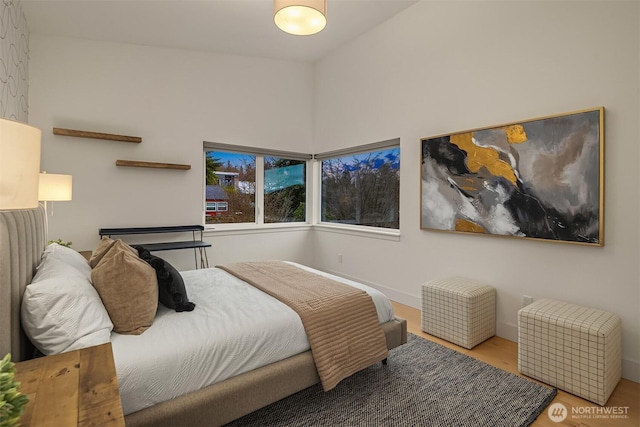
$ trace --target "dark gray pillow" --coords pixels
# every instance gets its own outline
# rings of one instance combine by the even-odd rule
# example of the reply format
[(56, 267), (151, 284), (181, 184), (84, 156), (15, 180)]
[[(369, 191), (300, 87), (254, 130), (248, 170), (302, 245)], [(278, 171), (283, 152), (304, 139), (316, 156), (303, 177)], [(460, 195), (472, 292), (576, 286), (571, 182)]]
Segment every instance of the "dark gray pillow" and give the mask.
[(195, 304), (189, 301), (182, 276), (170, 263), (159, 257), (150, 254), (148, 250), (142, 246), (132, 246), (139, 252), (139, 257), (153, 267), (156, 272), (158, 284), (158, 295), (160, 303), (169, 308), (173, 309), (177, 312), (187, 311), (191, 311), (195, 308)]

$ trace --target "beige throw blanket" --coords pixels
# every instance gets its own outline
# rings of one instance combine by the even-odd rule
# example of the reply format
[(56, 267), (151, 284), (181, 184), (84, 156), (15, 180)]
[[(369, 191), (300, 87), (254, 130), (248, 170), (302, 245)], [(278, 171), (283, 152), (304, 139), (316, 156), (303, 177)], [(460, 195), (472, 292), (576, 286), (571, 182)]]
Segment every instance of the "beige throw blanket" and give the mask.
[(325, 391), (332, 389), (343, 379), (354, 373), (386, 358), (388, 353), (385, 336), (380, 325), (374, 303), (369, 295), (361, 290), (304, 270), (280, 261), (269, 261), (265, 262), (243, 262), (217, 266), (285, 303), (298, 313), (307, 334), (318, 373)]

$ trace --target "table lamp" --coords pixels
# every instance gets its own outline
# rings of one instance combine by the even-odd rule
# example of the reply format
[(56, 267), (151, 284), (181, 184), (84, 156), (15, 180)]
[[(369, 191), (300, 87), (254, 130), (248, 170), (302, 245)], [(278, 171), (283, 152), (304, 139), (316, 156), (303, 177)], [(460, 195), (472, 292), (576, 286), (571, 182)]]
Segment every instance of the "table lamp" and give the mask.
[(0, 119), (0, 210), (7, 210), (30, 209), (38, 207), (38, 175), (40, 168), (41, 130), (19, 122), (6, 119)]
[[(47, 201), (68, 201), (72, 200), (72, 175), (55, 174), (51, 174), (44, 171), (39, 174), (39, 180), (38, 199), (44, 202), (45, 212), (47, 209)], [(53, 208), (51, 214), (53, 217)]]

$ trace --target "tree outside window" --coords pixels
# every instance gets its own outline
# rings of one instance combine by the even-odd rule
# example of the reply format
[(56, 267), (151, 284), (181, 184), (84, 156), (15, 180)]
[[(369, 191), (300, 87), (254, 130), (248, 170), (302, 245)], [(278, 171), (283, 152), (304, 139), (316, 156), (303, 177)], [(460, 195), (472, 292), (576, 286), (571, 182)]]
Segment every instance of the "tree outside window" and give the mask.
[(393, 148), (326, 159), (322, 160), (322, 177), (321, 220), (325, 222), (395, 229), (399, 229), (400, 150), (397, 146)]

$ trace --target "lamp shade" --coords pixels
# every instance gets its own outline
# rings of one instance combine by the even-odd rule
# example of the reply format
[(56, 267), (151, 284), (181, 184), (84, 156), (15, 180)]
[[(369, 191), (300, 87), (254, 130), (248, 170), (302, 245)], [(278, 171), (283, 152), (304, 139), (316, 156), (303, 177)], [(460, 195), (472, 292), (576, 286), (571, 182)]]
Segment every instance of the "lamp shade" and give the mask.
[(285, 32), (296, 35), (311, 35), (322, 31), (326, 25), (326, 0), (274, 0), (274, 21), (277, 27)]
[(54, 174), (46, 173), (46, 172), (44, 173), (40, 173), (39, 178), (39, 190), (38, 199), (41, 201), (67, 201), (72, 200), (72, 175)]
[(38, 207), (38, 186), (40, 165), (41, 131), (29, 125), (5, 119), (0, 119), (0, 210), (29, 209)]

